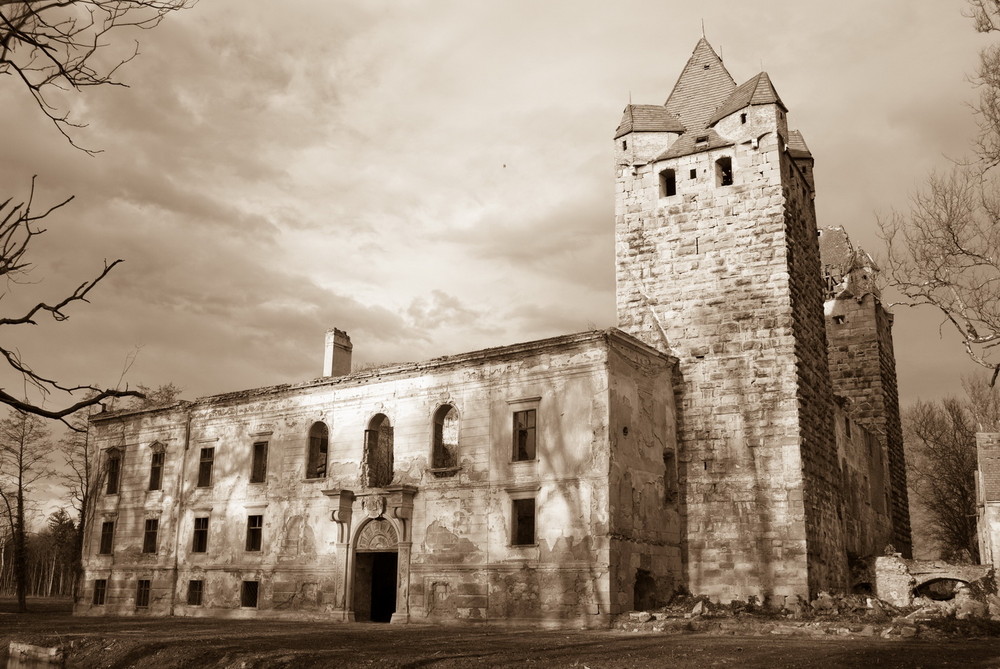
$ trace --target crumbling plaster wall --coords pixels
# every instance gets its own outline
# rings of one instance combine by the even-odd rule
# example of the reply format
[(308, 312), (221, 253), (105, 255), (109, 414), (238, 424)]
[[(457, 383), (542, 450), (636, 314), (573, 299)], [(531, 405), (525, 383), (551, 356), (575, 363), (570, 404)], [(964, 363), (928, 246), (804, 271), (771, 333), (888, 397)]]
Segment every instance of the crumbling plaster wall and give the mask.
[[(808, 188), (784, 150), (785, 117), (775, 104), (748, 107), (746, 125), (735, 114), (717, 124), (716, 131), (734, 145), (649, 164), (657, 152), (631, 157), (616, 144), (618, 167), (616, 216), (618, 326), (650, 344), (680, 357), (679, 420), (682, 508), (691, 591), (722, 598), (808, 596), (810, 589), (838, 586), (844, 579), (837, 493), (828, 480), (836, 471), (822, 310), (815, 222)], [(732, 157), (734, 185), (715, 186), (715, 160), (723, 155)], [(659, 198), (657, 172), (668, 166), (677, 174), (677, 195)]]

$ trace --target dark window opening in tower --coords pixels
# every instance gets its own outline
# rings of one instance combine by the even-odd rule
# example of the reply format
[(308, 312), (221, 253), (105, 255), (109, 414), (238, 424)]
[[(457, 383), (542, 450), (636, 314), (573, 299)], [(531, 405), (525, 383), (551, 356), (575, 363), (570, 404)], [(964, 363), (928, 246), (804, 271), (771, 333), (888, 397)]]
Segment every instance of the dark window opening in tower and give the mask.
[(716, 186), (728, 186), (733, 184), (732, 159), (727, 156), (719, 158), (716, 162)]
[(747, 120), (747, 114), (745, 113), (741, 113), (740, 118), (741, 124), (746, 124)]
[(675, 171), (672, 169), (665, 169), (659, 173), (659, 197), (668, 197), (676, 194), (676, 184)]
[(697, 177), (697, 169), (694, 169), (694, 168), (690, 170), (689, 175), (690, 179), (696, 179)]
[(625, 150), (627, 149), (627, 140), (623, 140), (622, 143), (622, 149)]
[(706, 143), (708, 140), (708, 135), (702, 135), (696, 137), (696, 144)]

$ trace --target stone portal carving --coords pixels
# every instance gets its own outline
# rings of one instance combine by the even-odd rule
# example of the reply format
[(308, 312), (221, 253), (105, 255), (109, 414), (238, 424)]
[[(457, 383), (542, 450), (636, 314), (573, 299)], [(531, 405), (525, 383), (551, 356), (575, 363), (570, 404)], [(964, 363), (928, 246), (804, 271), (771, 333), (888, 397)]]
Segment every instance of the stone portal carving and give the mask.
[(397, 549), (398, 539), (396, 531), (391, 522), (385, 519), (377, 519), (369, 522), (362, 528), (358, 536), (356, 550), (360, 552), (373, 551), (389, 551)]

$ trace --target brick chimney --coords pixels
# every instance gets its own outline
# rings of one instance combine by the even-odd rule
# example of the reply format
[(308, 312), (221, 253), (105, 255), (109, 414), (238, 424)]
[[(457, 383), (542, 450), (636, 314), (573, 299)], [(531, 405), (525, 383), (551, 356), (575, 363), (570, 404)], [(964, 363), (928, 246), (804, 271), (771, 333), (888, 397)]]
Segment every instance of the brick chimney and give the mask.
[(350, 375), (352, 367), (352, 351), (353, 347), (350, 338), (347, 333), (335, 328), (326, 331), (323, 377), (334, 377)]

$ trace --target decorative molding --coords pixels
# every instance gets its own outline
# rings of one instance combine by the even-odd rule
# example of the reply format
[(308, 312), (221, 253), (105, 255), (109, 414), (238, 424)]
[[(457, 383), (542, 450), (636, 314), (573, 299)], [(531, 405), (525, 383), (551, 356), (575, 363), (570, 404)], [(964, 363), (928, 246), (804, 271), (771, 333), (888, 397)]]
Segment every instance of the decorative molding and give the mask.
[(355, 549), (359, 552), (383, 551), (395, 549), (399, 543), (396, 530), (392, 523), (384, 518), (372, 520), (365, 524), (359, 533)]
[(531, 404), (535, 404), (539, 403), (542, 398), (541, 396), (535, 396), (531, 397), (527, 397), (514, 399), (509, 399), (505, 401), (508, 405)]

